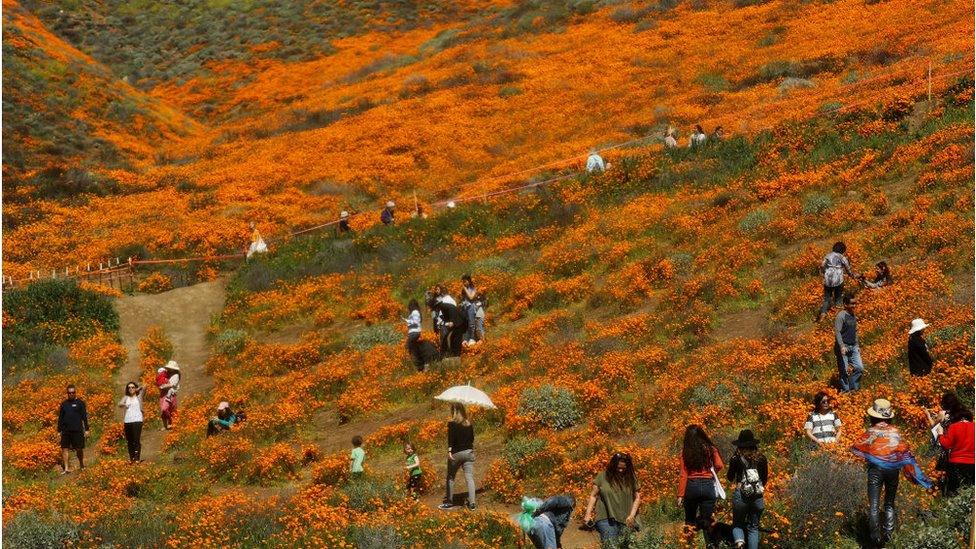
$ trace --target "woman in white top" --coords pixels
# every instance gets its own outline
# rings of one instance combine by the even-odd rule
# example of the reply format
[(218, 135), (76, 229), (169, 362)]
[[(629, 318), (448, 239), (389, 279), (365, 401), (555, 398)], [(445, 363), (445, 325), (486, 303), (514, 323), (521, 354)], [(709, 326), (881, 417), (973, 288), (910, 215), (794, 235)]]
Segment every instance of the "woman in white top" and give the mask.
[(142, 407), (145, 388), (135, 382), (130, 382), (125, 386), (124, 395), (120, 400), (118, 406), (124, 409), (124, 431), (130, 462), (134, 463), (141, 461), (141, 436), (143, 421), (143, 412)]
[(693, 147), (704, 145), (707, 139), (707, 137), (700, 125), (696, 125), (694, 131), (691, 135), (689, 139), (689, 148), (695, 148)]

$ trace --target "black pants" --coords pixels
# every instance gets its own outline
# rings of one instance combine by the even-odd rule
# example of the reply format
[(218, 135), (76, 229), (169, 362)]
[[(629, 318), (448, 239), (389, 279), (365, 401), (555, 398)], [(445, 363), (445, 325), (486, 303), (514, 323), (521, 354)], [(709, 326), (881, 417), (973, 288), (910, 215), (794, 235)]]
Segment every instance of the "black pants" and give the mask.
[(124, 434), (126, 442), (130, 461), (139, 461), (141, 452), (141, 435), (143, 422), (128, 422), (124, 424)]
[[(872, 541), (879, 544), (885, 543), (890, 539), (896, 525), (896, 513), (895, 502), (899, 481), (900, 469), (886, 469), (870, 466), (867, 470), (867, 485), (870, 509), (868, 519)], [(884, 491), (883, 509), (881, 499), (881, 493), (882, 487)]]
[(407, 491), (412, 497), (417, 498), (420, 492), (422, 485), (422, 475), (411, 475), (408, 480), (407, 487)]
[(700, 530), (706, 530), (710, 527), (715, 504), (717, 497), (713, 478), (689, 478), (687, 482), (683, 504), (685, 515), (685, 524), (694, 526)]
[(961, 486), (974, 486), (974, 465), (970, 464), (962, 464), (950, 462), (946, 471), (945, 490), (945, 496), (952, 496), (956, 494)]
[(406, 344), (406, 347), (418, 371), (423, 369), (424, 363), (419, 351), (419, 346), (420, 332), (408, 333)]

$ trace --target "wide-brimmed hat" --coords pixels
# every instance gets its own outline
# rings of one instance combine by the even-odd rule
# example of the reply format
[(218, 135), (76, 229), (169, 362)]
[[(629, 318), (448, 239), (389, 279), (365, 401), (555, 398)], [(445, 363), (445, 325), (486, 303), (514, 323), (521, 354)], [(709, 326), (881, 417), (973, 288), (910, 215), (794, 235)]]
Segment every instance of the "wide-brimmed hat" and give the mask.
[(340, 214), (340, 218), (348, 218), (349, 216), (349, 215), (348, 211), (342, 211)]
[(753, 448), (758, 447), (758, 441), (755, 437), (754, 433), (749, 429), (745, 429), (740, 431), (738, 438), (732, 441), (733, 445), (740, 448)]
[(165, 366), (165, 369), (169, 370), (180, 371), (180, 367), (178, 363), (174, 360), (170, 360)]
[(389, 201), (386, 203), (386, 207), (389, 208), (393, 208), (395, 207), (395, 203), (393, 201)]
[(868, 416), (880, 419), (889, 419), (893, 418), (895, 414), (891, 404), (887, 399), (876, 399), (872, 407), (868, 408), (866, 412)]
[(229, 408), (230, 406), (229, 402), (225, 401), (223, 401), (218, 404), (217, 409), (219, 411)]
[(910, 329), (908, 333), (910, 335), (914, 333), (929, 327), (922, 318), (917, 318), (912, 320)]

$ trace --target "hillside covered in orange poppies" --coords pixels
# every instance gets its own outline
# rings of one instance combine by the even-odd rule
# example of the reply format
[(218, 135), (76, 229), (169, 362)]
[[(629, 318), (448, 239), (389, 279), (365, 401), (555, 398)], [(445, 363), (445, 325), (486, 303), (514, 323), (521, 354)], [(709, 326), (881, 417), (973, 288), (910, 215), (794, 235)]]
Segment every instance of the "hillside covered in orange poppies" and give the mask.
[[(925, 472), (936, 477), (925, 415), (947, 390), (973, 404), (973, 5), (964, 2), (715, 0), (624, 2), (607, 0), (414, 2), (356, 0), (282, 3), (45, 2), (4, 0), (3, 275), (16, 278), (115, 257), (161, 260), (242, 252), (254, 221), (272, 250), (251, 260), (197, 261), (139, 271), (140, 282), (125, 291), (58, 280), (6, 292), (4, 302), (4, 542), (43, 538), (85, 547), (515, 547), (521, 536), (508, 518), (520, 496), (572, 492), (583, 507), (594, 476), (618, 449), (633, 455), (642, 491), (644, 529), (632, 548), (695, 547), (702, 539), (683, 533), (675, 494), (681, 436), (687, 423), (704, 424), (724, 455), (741, 428), (753, 428), (770, 460), (764, 546), (785, 548), (860, 547), (866, 540), (863, 470), (847, 450), (874, 398), (889, 398)], [(220, 307), (185, 320), (204, 324), (209, 358), (195, 366), (207, 382), (187, 392), (175, 430), (150, 435), (154, 448), (147, 462), (129, 467), (114, 405), (130, 366), (149, 385), (157, 368), (180, 351), (180, 311), (169, 309), (191, 285), (219, 293)], [(895, 284), (859, 295), (866, 378), (861, 392), (836, 393), (831, 321), (811, 322), (821, 299), (820, 260), (834, 241), (845, 240), (855, 271), (870, 272), (878, 259), (891, 264)], [(406, 303), (437, 283), (457, 295), (464, 272), (489, 296), (486, 341), (424, 372), (416, 372), (404, 347)], [(490, 394), (499, 409), (477, 412), (479, 510), (442, 512), (444, 407), (430, 399), (446, 387), (470, 381)], [(902, 482), (897, 547), (958, 547), (967, 533), (952, 526), (973, 507)], [(77, 383), (93, 414), (92, 465), (79, 475), (58, 476), (56, 411), (65, 382)], [(802, 429), (812, 395), (828, 389), (846, 426), (840, 445), (813, 450)], [(903, 356), (908, 324), (925, 317), (936, 367), (924, 378), (909, 377)], [(428, 491), (416, 502), (401, 490), (402, 445), (407, 438), (423, 455)], [(205, 422), (224, 399), (247, 408), (248, 422), (228, 433), (205, 439)], [(134, 336), (124, 307), (152, 292), (160, 318)], [(348, 479), (349, 437), (362, 434), (368, 453), (366, 479)], [(288, 239), (286, 234), (337, 219), (340, 210), (353, 211), (353, 235), (336, 235), (331, 227)], [(693, 125), (724, 129), (724, 139), (693, 150), (686, 145)], [(588, 150), (600, 148), (612, 167), (604, 174), (582, 171)], [(597, 547), (596, 538), (572, 525), (566, 547)], [(388, 199), (399, 205), (394, 228), (379, 224), (379, 210)], [(466, 199), (558, 177), (553, 183), (476, 200)], [(680, 149), (662, 147), (667, 127), (677, 127)], [(158, 413), (147, 399), (147, 429), (158, 430)], [(410, 218), (416, 200), (430, 216)]]

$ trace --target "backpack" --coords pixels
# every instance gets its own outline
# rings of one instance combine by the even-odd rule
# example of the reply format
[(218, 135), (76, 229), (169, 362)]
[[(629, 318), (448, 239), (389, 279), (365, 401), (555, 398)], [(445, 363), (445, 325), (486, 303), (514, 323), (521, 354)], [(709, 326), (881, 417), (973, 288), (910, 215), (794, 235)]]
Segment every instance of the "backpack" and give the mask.
[(741, 455), (740, 458), (745, 468), (739, 487), (742, 496), (746, 498), (755, 498), (762, 497), (764, 493), (764, 487), (757, 469), (753, 468)]

